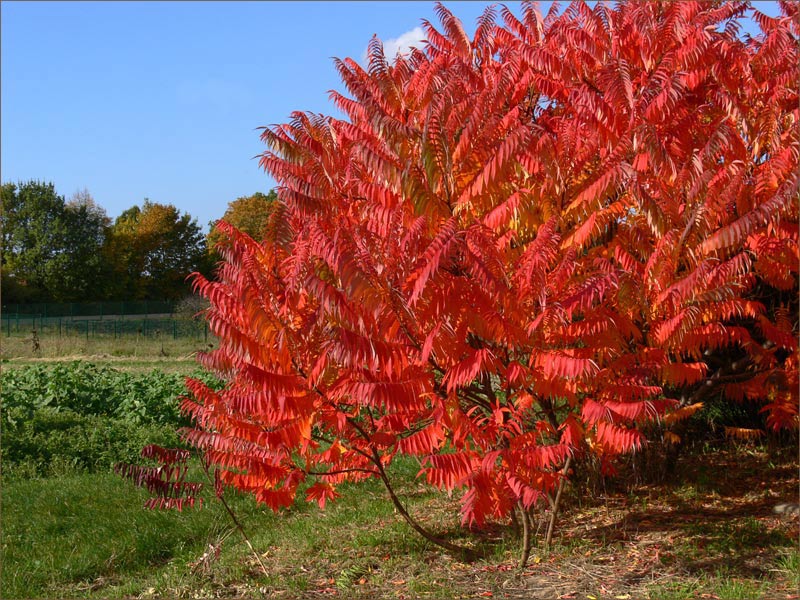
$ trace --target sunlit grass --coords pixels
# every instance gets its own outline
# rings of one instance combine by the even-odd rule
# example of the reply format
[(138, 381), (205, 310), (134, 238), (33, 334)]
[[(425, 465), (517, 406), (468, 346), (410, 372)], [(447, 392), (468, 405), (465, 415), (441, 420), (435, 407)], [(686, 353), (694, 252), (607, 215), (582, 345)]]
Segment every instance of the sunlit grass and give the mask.
[(3, 333), (0, 337), (0, 355), (6, 368), (28, 364), (38, 364), (44, 361), (63, 360), (73, 360), (80, 358), (90, 359), (95, 362), (104, 360), (115, 363), (126, 363), (127, 368), (135, 368), (137, 360), (146, 364), (155, 363), (166, 366), (193, 360), (194, 353), (207, 349), (216, 342), (213, 337), (192, 339), (187, 337), (175, 339), (168, 335), (162, 337), (126, 335), (115, 338), (107, 335), (86, 336), (72, 335), (42, 334), (38, 336), (38, 347), (33, 346), (32, 335), (29, 331), (26, 335), (13, 334), (9, 337)]

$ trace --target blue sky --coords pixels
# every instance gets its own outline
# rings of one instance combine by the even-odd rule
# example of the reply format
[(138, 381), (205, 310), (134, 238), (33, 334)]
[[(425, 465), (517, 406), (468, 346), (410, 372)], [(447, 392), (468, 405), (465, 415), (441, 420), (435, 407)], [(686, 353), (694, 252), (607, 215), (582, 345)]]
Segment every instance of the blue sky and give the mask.
[[(195, 217), (203, 227), (223, 214), (229, 200), (272, 188), (275, 182), (259, 169), (255, 156), (264, 150), (256, 127), (284, 122), (293, 110), (335, 113), (326, 93), (331, 89), (343, 90), (330, 58), (348, 56), (360, 60), (373, 33), (385, 41), (410, 38), (423, 17), (437, 24), (432, 2), (4, 2), (0, 6), (0, 94), (0, 174), (3, 182), (36, 179), (53, 182), (58, 192), (68, 198), (85, 187), (112, 218), (147, 197), (154, 202), (170, 203)], [(488, 2), (445, 2), (471, 32)], [(773, 2), (757, 4), (767, 14), (779, 13)]]

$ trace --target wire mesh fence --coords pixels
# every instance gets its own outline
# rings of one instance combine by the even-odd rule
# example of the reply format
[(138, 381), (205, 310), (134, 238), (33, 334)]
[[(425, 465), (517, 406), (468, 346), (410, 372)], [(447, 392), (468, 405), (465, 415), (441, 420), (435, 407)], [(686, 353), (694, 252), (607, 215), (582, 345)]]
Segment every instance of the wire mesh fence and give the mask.
[(170, 315), (175, 312), (176, 302), (143, 300), (141, 301), (105, 301), (78, 303), (42, 303), (20, 304), (4, 304), (1, 311), (4, 317), (24, 316), (35, 316), (47, 319), (59, 317), (66, 318), (102, 318), (108, 316), (120, 318), (136, 315)]
[(114, 338), (137, 337), (172, 339), (187, 339), (208, 341), (209, 335), (208, 327), (205, 322), (183, 314), (182, 310), (177, 311), (175, 302), (146, 300), (148, 301), (113, 301), (78, 303), (40, 303), (3, 305), (0, 314), (0, 329), (7, 338), (13, 335), (28, 335), (34, 332), (39, 336), (53, 335), (60, 337), (83, 336), (87, 338), (100, 337)]

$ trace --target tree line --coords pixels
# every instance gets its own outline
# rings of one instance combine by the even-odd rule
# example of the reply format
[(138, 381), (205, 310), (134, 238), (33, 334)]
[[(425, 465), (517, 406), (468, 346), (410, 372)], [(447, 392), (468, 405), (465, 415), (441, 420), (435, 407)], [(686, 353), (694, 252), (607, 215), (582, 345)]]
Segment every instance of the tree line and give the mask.
[[(196, 219), (172, 205), (153, 202), (148, 199), (129, 208), (112, 220), (87, 190), (78, 191), (68, 199), (58, 194), (53, 182), (31, 181), (2, 184), (2, 211), (0, 218), (2, 233), (1, 283), (3, 303), (72, 302), (107, 300), (176, 300), (191, 293), (186, 277), (194, 271), (211, 277), (219, 258), (215, 248), (218, 238), (213, 220), (209, 225), (210, 233), (205, 235)], [(277, 194), (271, 190), (267, 195), (260, 192), (230, 202), (222, 218), (255, 238), (260, 237)]]

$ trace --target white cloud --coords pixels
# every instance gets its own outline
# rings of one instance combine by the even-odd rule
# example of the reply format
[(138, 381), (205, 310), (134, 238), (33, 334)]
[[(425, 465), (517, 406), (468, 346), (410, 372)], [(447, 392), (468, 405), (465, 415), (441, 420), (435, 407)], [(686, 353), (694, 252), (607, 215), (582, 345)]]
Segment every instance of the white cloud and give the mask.
[[(398, 54), (408, 53), (413, 46), (419, 49), (424, 49), (425, 34), (422, 28), (418, 26), (413, 29), (402, 34), (398, 37), (383, 41), (384, 51), (386, 58), (389, 63), (393, 62)], [(368, 58), (366, 48), (361, 58), (364, 65), (368, 64)]]

